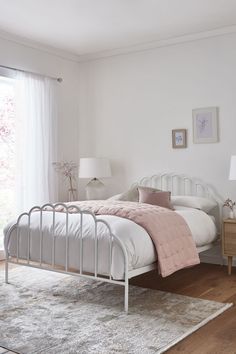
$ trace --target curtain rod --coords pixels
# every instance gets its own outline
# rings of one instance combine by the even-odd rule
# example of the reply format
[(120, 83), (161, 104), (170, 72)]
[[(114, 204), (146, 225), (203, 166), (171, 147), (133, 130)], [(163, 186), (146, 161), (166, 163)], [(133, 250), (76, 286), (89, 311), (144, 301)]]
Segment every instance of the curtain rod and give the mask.
[(7, 69), (18, 71), (28, 73), (37, 75), (45, 77), (45, 76), (52, 79), (57, 81), (58, 82), (60, 83), (64, 80), (61, 78), (57, 78), (46, 75), (44, 75), (34, 72), (28, 71), (21, 69), (19, 69), (12, 67), (1, 65), (0, 66), (1, 67)]

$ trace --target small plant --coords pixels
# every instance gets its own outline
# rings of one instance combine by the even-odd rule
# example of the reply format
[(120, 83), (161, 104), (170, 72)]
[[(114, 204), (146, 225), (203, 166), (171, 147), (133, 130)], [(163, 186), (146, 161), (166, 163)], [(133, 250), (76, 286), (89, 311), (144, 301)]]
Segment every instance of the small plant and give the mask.
[(233, 210), (235, 205), (235, 201), (234, 203), (231, 199), (228, 198), (228, 200), (227, 198), (223, 205), (223, 207), (228, 207), (232, 212)]
[(75, 175), (77, 168), (78, 167), (76, 163), (71, 161), (69, 162), (54, 162), (53, 165), (56, 171), (60, 173), (64, 178), (64, 179), (68, 181), (69, 185), (69, 189), (73, 194), (73, 192), (75, 189), (73, 187), (73, 181), (75, 181), (76, 180)]

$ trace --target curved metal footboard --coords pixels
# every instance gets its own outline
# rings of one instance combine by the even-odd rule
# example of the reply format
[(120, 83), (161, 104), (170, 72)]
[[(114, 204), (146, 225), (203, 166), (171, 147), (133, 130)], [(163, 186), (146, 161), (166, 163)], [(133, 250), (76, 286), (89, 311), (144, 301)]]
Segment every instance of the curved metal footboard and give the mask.
[[(5, 282), (8, 283), (8, 263), (12, 263), (56, 272), (88, 278), (124, 286), (125, 290), (124, 299), (124, 308), (127, 313), (128, 309), (128, 294), (129, 288), (128, 257), (126, 249), (122, 241), (117, 236), (112, 233), (110, 225), (105, 221), (89, 211), (83, 210), (74, 205), (67, 206), (65, 203), (58, 203), (56, 204), (46, 204), (42, 206), (36, 206), (30, 209), (29, 213), (22, 213), (18, 218), (16, 224), (9, 228), (6, 235), (7, 244), (5, 244), (6, 257), (5, 270)], [(89, 273), (83, 270), (83, 253), (84, 249), (83, 244), (83, 221), (84, 215), (91, 215), (94, 225), (94, 269), (93, 273)], [(55, 263), (55, 242), (56, 238), (55, 227), (56, 214), (61, 207), (66, 215), (65, 216), (65, 263), (63, 269), (60, 269)], [(78, 229), (79, 247), (79, 269), (73, 270), (69, 268), (69, 214), (78, 214), (79, 220), (80, 220)], [(98, 274), (98, 261), (99, 257), (98, 246), (98, 224), (104, 224), (108, 231), (109, 241), (109, 275)], [(44, 257), (43, 238), (43, 219), (45, 211), (52, 211), (52, 223), (51, 227), (52, 247), (51, 264), (45, 264), (43, 261)], [(39, 261), (36, 262), (31, 260), (30, 252), (31, 234), (31, 217), (33, 212), (39, 212), (39, 249)], [(124, 280), (116, 280), (112, 278), (112, 262), (114, 241), (116, 243), (122, 252), (124, 260)], [(27, 238), (27, 251), (26, 249), (27, 258), (20, 257), (19, 250), (20, 234), (22, 231), (20, 229), (20, 224), (23, 217), (27, 217), (27, 224), (24, 228), (24, 233)], [(12, 257), (9, 253), (9, 244), (13, 230), (16, 230), (16, 256)]]

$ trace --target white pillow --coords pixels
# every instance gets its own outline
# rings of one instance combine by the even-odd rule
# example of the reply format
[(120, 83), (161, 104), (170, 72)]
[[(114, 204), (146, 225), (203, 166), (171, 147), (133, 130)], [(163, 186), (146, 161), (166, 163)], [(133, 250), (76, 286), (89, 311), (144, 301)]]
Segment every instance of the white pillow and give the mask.
[[(134, 185), (134, 186), (129, 189), (129, 190), (124, 192), (120, 194), (118, 194), (107, 199), (110, 200), (126, 201), (135, 202), (139, 202), (139, 194), (138, 185)], [(139, 186), (144, 190), (153, 191), (157, 191), (159, 192), (160, 190), (155, 188), (143, 186)]]
[(213, 200), (206, 198), (194, 196), (172, 196), (171, 198), (171, 202), (173, 206), (180, 206), (193, 208), (201, 210), (207, 213), (211, 210), (217, 206), (217, 203)]
[(138, 202), (139, 198), (139, 194), (137, 186), (134, 186), (127, 191), (120, 194), (118, 194), (109, 198), (108, 199), (108, 200), (112, 200), (125, 201)]
[(117, 195), (113, 195), (113, 196), (108, 198), (108, 200), (112, 200), (117, 201), (115, 200), (119, 201), (121, 197), (122, 194), (115, 194)]

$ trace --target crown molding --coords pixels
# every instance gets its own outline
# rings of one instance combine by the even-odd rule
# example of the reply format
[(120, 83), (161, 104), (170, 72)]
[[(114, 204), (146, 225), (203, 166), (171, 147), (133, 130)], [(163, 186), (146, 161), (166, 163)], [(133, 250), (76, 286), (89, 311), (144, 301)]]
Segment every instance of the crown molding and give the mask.
[(207, 31), (205, 31), (189, 34), (158, 40), (143, 43), (114, 49), (112, 50), (103, 51), (84, 55), (75, 54), (65, 50), (63, 50), (39, 43), (16, 35), (11, 34), (7, 32), (0, 30), (0, 38), (26, 47), (42, 51), (49, 54), (62, 58), (62, 59), (80, 63), (85, 62), (94, 61), (111, 57), (152, 50), (163, 47), (166, 47), (183, 43), (196, 41), (225, 35), (229, 34), (236, 33), (236, 25), (231, 25)]
[(16, 35), (11, 34), (7, 32), (0, 30), (0, 39), (2, 39), (33, 49), (39, 50), (48, 54), (50, 54), (59, 57), (59, 58), (75, 62), (78, 62), (78, 55), (71, 53), (67, 51), (56, 48), (36, 42)]
[(191, 42), (215, 37), (222, 36), (229, 34), (236, 33), (236, 25), (231, 25), (233, 26), (228, 26), (214, 29), (212, 30), (199, 32), (197, 33), (187, 34), (180, 36), (172, 37), (165, 39), (143, 43), (142, 44), (132, 45), (125, 47), (118, 48), (113, 50), (99, 52), (87, 55), (82, 55), (78, 56), (78, 62), (84, 62), (93, 61), (110, 57), (117, 56), (145, 51), (154, 50), (158, 48), (170, 46), (180, 44), (187, 42)]

